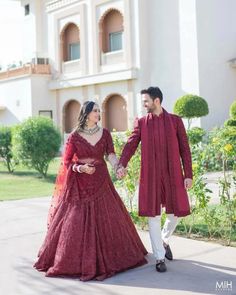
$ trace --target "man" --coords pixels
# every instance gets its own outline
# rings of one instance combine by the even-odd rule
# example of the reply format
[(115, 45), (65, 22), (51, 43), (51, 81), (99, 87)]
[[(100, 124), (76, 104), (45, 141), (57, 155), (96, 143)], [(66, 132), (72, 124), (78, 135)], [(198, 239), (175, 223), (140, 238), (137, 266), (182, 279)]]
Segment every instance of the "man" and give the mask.
[[(169, 244), (169, 238), (176, 228), (178, 217), (182, 217), (190, 214), (190, 207), (186, 190), (192, 187), (192, 167), (191, 154), (185, 129), (181, 118), (176, 115), (170, 114), (161, 106), (163, 98), (161, 90), (157, 87), (150, 87), (141, 91), (143, 104), (147, 111), (147, 115), (135, 121), (134, 129), (123, 150), (119, 163), (119, 167), (117, 171), (117, 177), (120, 178), (125, 175), (125, 169), (130, 159), (135, 152), (141, 140), (141, 169), (139, 191), (139, 216), (148, 216), (149, 230), (152, 247), (156, 260), (156, 270), (163, 273), (167, 270), (165, 262), (165, 257), (171, 261), (173, 257)], [(165, 207), (166, 217), (165, 223), (161, 232), (161, 212), (163, 207)]]

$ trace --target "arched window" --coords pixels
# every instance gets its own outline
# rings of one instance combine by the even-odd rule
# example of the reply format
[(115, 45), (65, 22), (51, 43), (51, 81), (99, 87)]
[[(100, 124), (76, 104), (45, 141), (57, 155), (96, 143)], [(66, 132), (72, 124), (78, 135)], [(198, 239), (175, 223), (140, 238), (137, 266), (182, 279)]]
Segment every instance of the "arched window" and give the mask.
[(74, 100), (69, 100), (65, 105), (63, 109), (63, 128), (65, 133), (69, 133), (76, 127), (78, 120), (80, 109), (80, 104), (78, 101)]
[(112, 95), (106, 99), (103, 105), (103, 120), (105, 127), (111, 131), (114, 129), (117, 131), (123, 131), (127, 130), (127, 112), (126, 103), (125, 99), (121, 96), (117, 94), (113, 94), (115, 95)]
[(105, 53), (120, 50), (123, 48), (123, 17), (121, 13), (118, 10), (112, 9), (103, 16), (100, 22), (100, 41), (101, 51)]
[(61, 42), (62, 58), (64, 62), (73, 60), (80, 59), (80, 38), (79, 29), (75, 24), (71, 23), (66, 26), (61, 35)]

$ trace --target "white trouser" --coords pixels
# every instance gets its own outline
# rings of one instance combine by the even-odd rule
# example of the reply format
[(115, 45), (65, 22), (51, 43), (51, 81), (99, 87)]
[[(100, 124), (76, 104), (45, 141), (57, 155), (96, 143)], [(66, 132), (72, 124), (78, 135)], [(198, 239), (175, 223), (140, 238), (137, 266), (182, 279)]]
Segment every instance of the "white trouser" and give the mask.
[(148, 219), (149, 225), (149, 231), (152, 247), (153, 253), (155, 257), (157, 260), (162, 259), (164, 259), (165, 255), (165, 249), (163, 245), (163, 241), (164, 242), (169, 245), (169, 239), (176, 227), (178, 222), (178, 217), (174, 216), (174, 214), (167, 214), (166, 216), (166, 220), (162, 230), (161, 229), (161, 215), (153, 217), (149, 217)]

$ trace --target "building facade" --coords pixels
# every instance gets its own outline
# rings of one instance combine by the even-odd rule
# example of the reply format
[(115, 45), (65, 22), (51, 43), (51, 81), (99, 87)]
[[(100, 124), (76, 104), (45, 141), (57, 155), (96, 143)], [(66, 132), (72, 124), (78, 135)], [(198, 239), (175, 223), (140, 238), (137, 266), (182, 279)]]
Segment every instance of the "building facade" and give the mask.
[(31, 0), (20, 0), (24, 17), (24, 54), (21, 67), (0, 72), (0, 124), (11, 125), (21, 121), (29, 116), (46, 115), (51, 117), (62, 132), (69, 133), (75, 127), (81, 104), (87, 100), (95, 100), (100, 104), (102, 111), (102, 125), (111, 130), (115, 129), (121, 131), (132, 128), (134, 118), (142, 115), (143, 111), (139, 94), (141, 89), (151, 86), (159, 86), (164, 93), (163, 107), (172, 112), (175, 100), (186, 93), (193, 93), (204, 97), (209, 104), (210, 114), (206, 117), (196, 120), (195, 124), (207, 129), (221, 125), (228, 116), (229, 106), (234, 101), (236, 93), (236, 70), (233, 65), (236, 49), (236, 20), (234, 16), (236, 5), (234, 0), (211, 0), (206, 1), (187, 0)]

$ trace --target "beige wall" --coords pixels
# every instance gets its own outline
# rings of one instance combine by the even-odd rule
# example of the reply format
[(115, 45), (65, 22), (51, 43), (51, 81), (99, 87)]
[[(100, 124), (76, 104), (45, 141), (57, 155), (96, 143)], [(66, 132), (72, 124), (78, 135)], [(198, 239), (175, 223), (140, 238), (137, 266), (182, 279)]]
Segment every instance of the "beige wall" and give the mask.
[[(169, 0), (81, 0), (52, 1), (38, 1), (44, 5), (37, 6), (33, 5), (33, 9), (38, 11), (31, 17), (25, 18), (25, 34), (23, 39), (30, 43), (24, 48), (29, 51), (33, 48), (35, 52), (46, 51), (52, 66), (52, 76), (48, 83), (38, 83), (46, 89), (38, 87), (36, 81), (34, 88), (40, 93), (34, 97), (45, 97), (48, 92), (47, 100), (43, 100), (42, 104), (46, 103), (50, 106), (56, 105), (58, 126), (62, 127), (63, 106), (70, 100), (77, 100), (80, 104), (87, 99), (96, 99), (101, 106), (105, 100), (116, 93), (125, 99), (128, 112), (127, 117), (128, 127), (132, 128), (134, 118), (142, 113), (139, 91), (145, 87), (159, 85), (164, 95), (163, 106), (172, 113), (174, 103), (178, 97), (191, 92), (203, 96), (210, 104), (210, 115), (196, 122), (207, 128), (222, 124), (228, 115), (228, 110), (236, 95), (236, 69), (230, 67), (229, 60), (235, 57), (235, 37), (236, 19), (234, 15), (236, 4), (235, 0), (228, 0), (228, 6), (221, 0), (209, 0), (206, 5), (196, 0), (181, 0), (177, 1)], [(106, 13), (115, 9), (119, 11), (123, 18), (124, 31), (123, 36), (123, 49), (118, 52), (111, 52), (101, 53), (99, 45), (100, 28), (99, 23)], [(60, 48), (60, 35), (67, 23), (75, 23), (80, 29), (81, 55), (80, 60), (61, 63)], [(23, 86), (19, 88), (16, 79), (10, 89), (7, 85), (8, 81), (0, 86), (8, 91), (5, 99), (11, 98), (13, 88), (15, 97), (24, 95), (26, 91)], [(9, 104), (18, 118), (24, 117), (27, 112), (18, 108), (9, 100)], [(41, 101), (34, 100), (35, 110)], [(24, 105), (25, 98), (21, 98)], [(40, 36), (37, 41), (35, 36)], [(22, 4), (27, 0), (21, 0)], [(32, 0), (26, 1), (32, 3)]]

